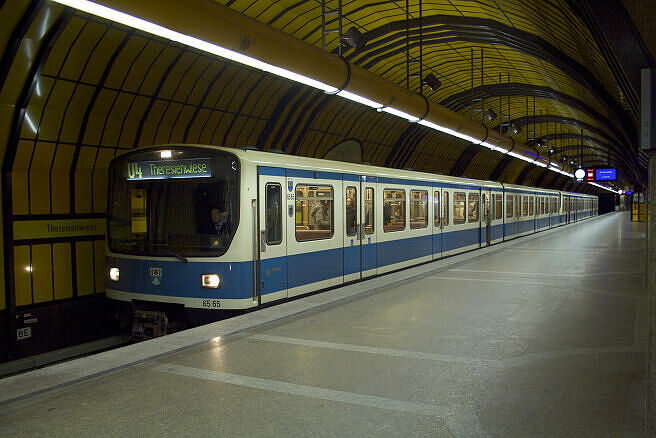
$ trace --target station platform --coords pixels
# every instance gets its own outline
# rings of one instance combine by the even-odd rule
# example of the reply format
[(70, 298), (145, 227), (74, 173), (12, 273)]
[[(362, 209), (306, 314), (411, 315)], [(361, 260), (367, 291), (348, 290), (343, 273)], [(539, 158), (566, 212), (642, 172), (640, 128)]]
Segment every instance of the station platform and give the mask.
[(645, 280), (645, 223), (631, 223), (628, 212), (611, 214), (380, 277), (175, 334), (10, 377), (0, 380), (0, 436), (47, 437), (103, 436), (146, 437), (154, 436), (343, 437), (642, 437), (647, 319)]

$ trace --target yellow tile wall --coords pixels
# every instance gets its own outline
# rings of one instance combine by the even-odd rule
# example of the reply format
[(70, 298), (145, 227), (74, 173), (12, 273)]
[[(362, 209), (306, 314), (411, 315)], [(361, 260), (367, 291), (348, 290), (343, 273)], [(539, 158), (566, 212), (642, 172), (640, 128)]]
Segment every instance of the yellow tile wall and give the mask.
[(95, 273), (95, 293), (104, 293), (106, 285), (105, 262), (105, 240), (101, 240), (97, 241), (94, 241), (94, 251)]
[(89, 295), (94, 293), (94, 283), (93, 246), (93, 242), (84, 241), (86, 242), (76, 242), (75, 246), (76, 252), (77, 292), (79, 296)]
[(30, 247), (26, 245), (24, 246), (18, 246), (14, 247), (14, 266), (15, 288), (15, 294), (16, 306), (19, 306), (32, 304), (32, 293), (30, 265)]
[(32, 264), (33, 290), (34, 302), (39, 303), (53, 301), (52, 268), (51, 244), (32, 245)]
[(53, 246), (53, 258), (54, 280), (54, 296), (55, 300), (71, 298), (73, 294), (71, 251), (71, 244), (67, 242), (65, 243), (55, 243)]

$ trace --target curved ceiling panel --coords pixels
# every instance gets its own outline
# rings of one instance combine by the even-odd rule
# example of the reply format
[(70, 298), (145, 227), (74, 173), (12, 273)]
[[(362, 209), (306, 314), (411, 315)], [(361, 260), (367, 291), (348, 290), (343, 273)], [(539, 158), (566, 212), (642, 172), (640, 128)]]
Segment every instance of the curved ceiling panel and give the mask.
[[(636, 99), (626, 98), (636, 94), (618, 74), (617, 61), (613, 54), (597, 43), (604, 40), (596, 29), (589, 26), (589, 17), (581, 15), (587, 8), (578, 2), (556, 1), (482, 0), (475, 3), (463, 0), (443, 1), (316, 1), (283, 0), (272, 2), (265, 0), (231, 0), (220, 3), (318, 47), (336, 53), (340, 50), (338, 34), (323, 31), (338, 28), (338, 15), (322, 15), (322, 2), (328, 10), (341, 6), (342, 32), (355, 27), (366, 41), (355, 49), (347, 45), (340, 47), (346, 59), (390, 81), (426, 95), (428, 99), (475, 119), (481, 119), (481, 109), (490, 108), (507, 119), (493, 121), (489, 126), (507, 125), (507, 120), (521, 121), (527, 118), (539, 121), (520, 137), (530, 142), (545, 141), (557, 152), (570, 145), (564, 139), (573, 136), (584, 128), (584, 142), (596, 138), (595, 144), (606, 144), (603, 148), (582, 146), (589, 151), (590, 162), (601, 162), (604, 157), (624, 156), (624, 160), (616, 163), (623, 177), (636, 183), (644, 178), (645, 156), (636, 150), (638, 111)], [(560, 128), (566, 136), (549, 136), (553, 120), (533, 117), (549, 114), (563, 122)], [(442, 85), (435, 91), (428, 90), (421, 81), (429, 72), (438, 78)], [(606, 133), (598, 139), (596, 134), (602, 131)], [(526, 97), (532, 99), (527, 109)]]

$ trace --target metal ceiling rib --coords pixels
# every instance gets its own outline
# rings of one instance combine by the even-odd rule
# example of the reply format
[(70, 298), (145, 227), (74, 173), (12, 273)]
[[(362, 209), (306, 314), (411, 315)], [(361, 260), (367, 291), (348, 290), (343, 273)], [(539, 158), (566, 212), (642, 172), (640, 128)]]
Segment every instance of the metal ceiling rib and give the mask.
[[(609, 66), (590, 29), (567, 0), (541, 0), (530, 2), (519, 0), (410, 0), (408, 11), (404, 0), (343, 0), (342, 5), (343, 30), (355, 26), (366, 38), (366, 45), (359, 51), (347, 50), (344, 54), (346, 59), (394, 83), (405, 86), (408, 47), (411, 58), (419, 59), (419, 35), (421, 26), (422, 61), (424, 74), (432, 72), (443, 85), (433, 93), (424, 87), (424, 93), (431, 102), (439, 103), (466, 116), (481, 117), (477, 110), (481, 105), (520, 123), (534, 115), (553, 117), (536, 118), (536, 128), (522, 134), (535, 138), (539, 132), (556, 150), (571, 146), (574, 137), (584, 126), (583, 148), (590, 160), (598, 163), (617, 156), (624, 177), (637, 182), (642, 173), (644, 159), (634, 149), (636, 144), (637, 110), (627, 103), (613, 69)], [(321, 0), (219, 0), (218, 2), (320, 48), (322, 40)], [(395, 164), (417, 160), (397, 152), (388, 161)], [(326, 36), (326, 50), (335, 51), (338, 43), (336, 34)], [(327, 7), (337, 8), (338, 0), (326, 0)], [(419, 82), (417, 77), (409, 87), (419, 92)], [(500, 125), (498, 118), (488, 125), (494, 127)], [(481, 84), (481, 49), (484, 77)], [(526, 96), (531, 100), (527, 113)], [(475, 74), (472, 82), (472, 60)]]

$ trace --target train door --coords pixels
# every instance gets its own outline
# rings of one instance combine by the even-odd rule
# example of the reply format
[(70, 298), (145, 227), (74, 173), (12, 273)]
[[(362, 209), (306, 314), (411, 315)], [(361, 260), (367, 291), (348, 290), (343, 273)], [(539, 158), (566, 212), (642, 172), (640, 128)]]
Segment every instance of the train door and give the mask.
[(441, 237), (441, 243), (440, 247), (442, 256), (447, 256), (452, 251), (453, 247), (451, 242), (452, 238), (451, 230), (452, 226), (451, 212), (452, 190), (443, 189), (441, 190), (442, 218), (442, 222), (440, 231)]
[(287, 297), (287, 247), (285, 226), (288, 204), (287, 199), (291, 199), (290, 208), (293, 216), (293, 187), (287, 187), (284, 169), (265, 167), (258, 167), (258, 199), (259, 199), (257, 228), (259, 236), (257, 235), (259, 256), (257, 262), (257, 281), (254, 299), (260, 304), (265, 302)]
[(368, 177), (362, 176), (361, 181), (360, 199), (359, 208), (360, 212), (359, 231), (362, 259), (361, 265), (363, 278), (375, 275), (377, 274), (376, 227), (379, 225), (375, 223), (376, 211), (375, 198), (379, 196), (376, 192), (376, 181), (375, 177)]
[(530, 209), (531, 209), (530, 213), (532, 217), (533, 227), (532, 232), (536, 232), (538, 227), (537, 226), (537, 219), (539, 207), (539, 199), (537, 195), (531, 193), (530, 198)]
[(433, 243), (433, 259), (437, 259), (442, 257), (442, 232), (444, 225), (442, 218), (442, 192), (440, 188), (436, 186), (432, 187), (433, 193), (433, 225), (432, 229)]
[(344, 203), (344, 271), (344, 282), (355, 281), (365, 277), (377, 275), (375, 205), (376, 186), (374, 177), (345, 175), (343, 183)]
[(361, 222), (361, 212), (360, 207), (362, 203), (361, 192), (361, 184), (357, 175), (344, 175), (343, 187), (344, 199), (344, 224), (343, 243), (344, 253), (343, 258), (344, 268), (344, 281), (346, 282), (358, 280), (362, 278), (362, 243), (360, 226)]
[(489, 189), (483, 191), (482, 196), (482, 203), (483, 215), (481, 223), (481, 246), (485, 247), (490, 245), (491, 237), (491, 223), (492, 219), (491, 202), (491, 192)]

